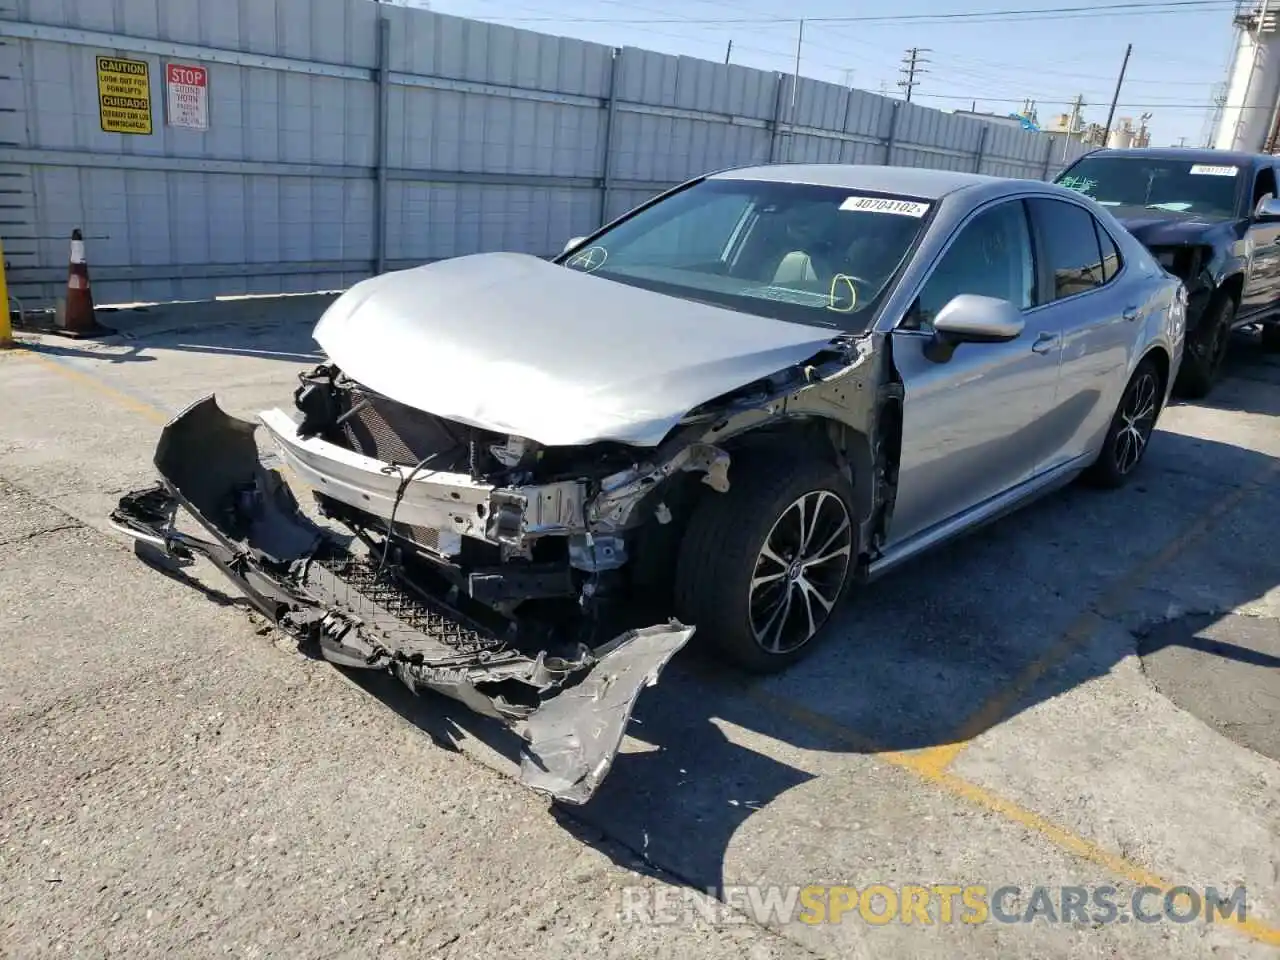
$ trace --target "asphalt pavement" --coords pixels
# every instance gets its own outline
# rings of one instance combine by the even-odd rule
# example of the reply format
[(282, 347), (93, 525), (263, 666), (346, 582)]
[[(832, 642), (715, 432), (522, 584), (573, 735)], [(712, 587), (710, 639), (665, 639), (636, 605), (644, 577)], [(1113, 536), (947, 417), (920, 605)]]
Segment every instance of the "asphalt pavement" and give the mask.
[[(759, 681), (728, 673), (697, 652), (682, 654), (641, 701), (625, 749), (601, 791), (585, 808), (559, 808), (516, 784), (512, 740), (450, 701), (413, 697), (388, 677), (348, 674), (306, 657), (249, 613), (213, 569), (197, 565), (185, 584), (145, 566), (105, 520), (120, 493), (150, 483), (154, 440), (166, 418), (209, 391), (237, 416), (289, 402), (297, 372), (318, 358), (308, 331), (323, 300), (289, 297), (208, 311), (148, 310), (103, 343), (31, 336), (0, 357), (0, 627), (7, 659), (0, 687), (0, 956), (441, 956), (1068, 958), (1269, 957), (1280, 953), (1280, 576), (1280, 364), (1245, 334), (1212, 401), (1167, 409), (1137, 482), (1114, 494), (1074, 486), (905, 568), (854, 596), (822, 648), (786, 674)], [(1246, 888), (1246, 915), (1187, 922), (1047, 918), (927, 923), (849, 913), (839, 923), (765, 914), (742, 900), (744, 885), (781, 890), (813, 884), (853, 887), (1019, 887), (1002, 912), (1022, 919), (1034, 887), (1134, 890)]]

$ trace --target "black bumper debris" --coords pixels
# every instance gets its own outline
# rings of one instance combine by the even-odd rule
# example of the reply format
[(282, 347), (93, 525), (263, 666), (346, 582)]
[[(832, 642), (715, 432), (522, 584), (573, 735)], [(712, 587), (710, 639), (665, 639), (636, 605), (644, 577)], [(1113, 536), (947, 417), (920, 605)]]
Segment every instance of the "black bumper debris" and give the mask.
[[(174, 563), (186, 563), (199, 554), (214, 563), (264, 615), (302, 642), (314, 644), (325, 658), (344, 667), (389, 670), (415, 691), (431, 690), (460, 701), (475, 712), (503, 721), (525, 740), (520, 778), (531, 787), (572, 804), (590, 799), (611, 766), (637, 698), (694, 632), (677, 622), (630, 631), (598, 647), (562, 644), (553, 652), (513, 641), (512, 632), (460, 608), (457, 597), (353, 547), (356, 542), (308, 519), (278, 472), (262, 464), (254, 437), (256, 425), (226, 415), (211, 396), (192, 405), (164, 428), (153, 460), (161, 478), (157, 486), (125, 495), (110, 518), (117, 529), (153, 547)], [(209, 538), (180, 533), (175, 524), (180, 507), (196, 520)]]

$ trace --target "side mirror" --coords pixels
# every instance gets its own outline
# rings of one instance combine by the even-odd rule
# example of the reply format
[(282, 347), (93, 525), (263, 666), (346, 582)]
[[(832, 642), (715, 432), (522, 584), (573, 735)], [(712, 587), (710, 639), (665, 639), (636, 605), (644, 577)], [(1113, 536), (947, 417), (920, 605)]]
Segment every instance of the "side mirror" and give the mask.
[(586, 238), (581, 236), (575, 237), (569, 239), (562, 250), (562, 255), (569, 252), (573, 249), (581, 244)]
[(1258, 221), (1275, 221), (1280, 220), (1280, 198), (1269, 196), (1262, 199), (1255, 210), (1254, 219)]
[(987, 343), (1006, 342), (1016, 339), (1023, 331), (1025, 323), (1019, 308), (1008, 300), (972, 294), (960, 294), (950, 300), (939, 312), (932, 323), (934, 335), (925, 351), (927, 357), (936, 362), (946, 362), (960, 343)]

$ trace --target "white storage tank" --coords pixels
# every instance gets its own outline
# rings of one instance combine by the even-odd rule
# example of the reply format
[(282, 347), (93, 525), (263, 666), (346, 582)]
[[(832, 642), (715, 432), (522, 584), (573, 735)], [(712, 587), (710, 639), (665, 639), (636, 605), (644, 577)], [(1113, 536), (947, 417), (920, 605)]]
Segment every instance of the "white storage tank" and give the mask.
[(1125, 149), (1133, 146), (1134, 132), (1127, 124), (1118, 129), (1112, 130), (1108, 137), (1107, 144), (1108, 148), (1116, 148)]
[(1280, 42), (1276, 30), (1276, 15), (1280, 0), (1272, 0), (1259, 4), (1244, 4), (1238, 7), (1234, 18), (1238, 29), (1236, 48), (1230, 72), (1224, 106), (1214, 137), (1213, 146), (1218, 149), (1256, 152), (1262, 149), (1280, 93)]

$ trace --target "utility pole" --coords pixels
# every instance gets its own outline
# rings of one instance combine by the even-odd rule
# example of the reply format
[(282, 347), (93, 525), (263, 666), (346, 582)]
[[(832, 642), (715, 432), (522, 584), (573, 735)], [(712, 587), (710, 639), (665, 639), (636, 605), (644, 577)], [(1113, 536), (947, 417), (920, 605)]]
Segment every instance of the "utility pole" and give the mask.
[(1212, 147), (1218, 127), (1223, 117), (1227, 96), (1227, 83), (1220, 83), (1215, 86), (1210, 105), (1210, 111), (1206, 124), (1202, 127), (1201, 146), (1207, 148)]
[(930, 62), (920, 55), (931, 51), (929, 48), (912, 47), (907, 50), (902, 61), (904, 65), (899, 71), (906, 79), (898, 81), (897, 85), (905, 90), (905, 102), (911, 102), (913, 88), (918, 85), (917, 76), (929, 71), (923, 69), (922, 64)]
[(724, 63), (729, 65), (732, 50), (733, 42), (732, 38), (728, 42)]
[(851, 68), (846, 68), (843, 72), (843, 85), (850, 88), (853, 86), (852, 80), (855, 70)]
[(1132, 49), (1132, 43), (1127, 45), (1108, 114), (1103, 137), (1103, 146), (1106, 146), (1109, 136), (1113, 119)]
[(795, 137), (794, 132), (796, 120), (799, 74), (802, 50), (804, 24), (805, 20), (801, 19), (798, 24), (798, 29), (793, 76), (791, 90), (791, 99), (789, 113), (789, 133), (787, 145), (787, 160), (791, 159)]
[(1064, 163), (1067, 160), (1069, 149), (1073, 134), (1077, 133), (1081, 120), (1081, 110), (1086, 105), (1082, 94), (1077, 94), (1071, 104), (1072, 110), (1068, 117), (1066, 135), (1064, 139), (1062, 159)]

